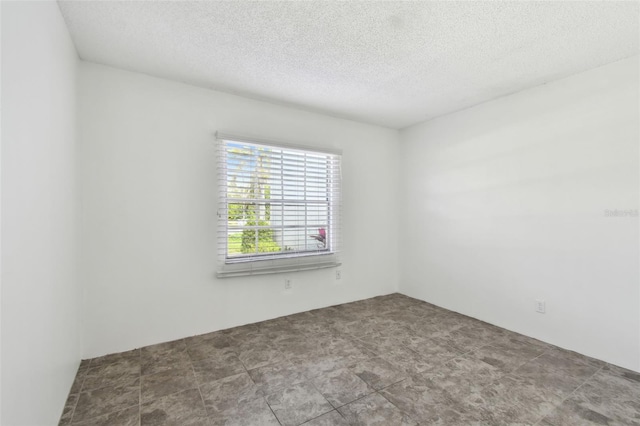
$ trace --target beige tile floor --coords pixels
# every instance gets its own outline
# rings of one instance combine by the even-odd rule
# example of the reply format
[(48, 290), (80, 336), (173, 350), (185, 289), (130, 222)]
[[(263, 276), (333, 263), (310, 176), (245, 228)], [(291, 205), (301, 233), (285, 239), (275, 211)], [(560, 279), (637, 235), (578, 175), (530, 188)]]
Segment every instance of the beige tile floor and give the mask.
[(553, 346), (399, 294), (392, 294), (189, 338), (82, 361), (59, 425), (124, 425), (352, 425), (640, 425), (640, 374)]

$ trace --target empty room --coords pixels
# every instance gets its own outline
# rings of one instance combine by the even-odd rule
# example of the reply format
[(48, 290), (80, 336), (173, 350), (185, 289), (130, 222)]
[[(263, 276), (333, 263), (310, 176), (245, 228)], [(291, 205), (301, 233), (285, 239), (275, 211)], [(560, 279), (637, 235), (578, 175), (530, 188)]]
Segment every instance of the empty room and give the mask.
[(0, 1), (1, 43), (1, 275), (0, 422), (3, 426), (374, 425), (640, 425), (640, 2), (628, 1), (60, 1)]

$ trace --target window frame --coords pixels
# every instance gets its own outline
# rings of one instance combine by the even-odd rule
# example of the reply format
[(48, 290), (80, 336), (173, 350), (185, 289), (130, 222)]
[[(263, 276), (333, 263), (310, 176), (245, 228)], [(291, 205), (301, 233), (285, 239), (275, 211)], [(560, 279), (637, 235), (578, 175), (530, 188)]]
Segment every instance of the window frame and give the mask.
[[(265, 274), (335, 267), (342, 265), (339, 258), (341, 210), (341, 171), (342, 151), (334, 149), (272, 141), (258, 138), (243, 137), (217, 132), (216, 134), (218, 194), (218, 237), (217, 241), (218, 259), (218, 269), (215, 275), (220, 278), (245, 275)], [(290, 155), (298, 156), (303, 155), (307, 169), (306, 154), (317, 156), (327, 156), (327, 188), (326, 193), (327, 221), (325, 248), (298, 250), (291, 253), (280, 251), (273, 253), (251, 253), (229, 257), (229, 206), (238, 201), (237, 197), (228, 197), (230, 175), (227, 156), (229, 143), (236, 143), (276, 150), (281, 150)], [(277, 226), (266, 226), (262, 228), (256, 223), (255, 227), (233, 226), (238, 229), (255, 229), (257, 242), (259, 229), (277, 229)], [(282, 205), (282, 233), (285, 229), (284, 220), (287, 197), (283, 196), (279, 201)], [(312, 201), (295, 199), (296, 204), (307, 205)], [(310, 217), (305, 207), (305, 225), (301, 228), (307, 230), (306, 220)], [(319, 205), (326, 202), (316, 200)], [(283, 162), (279, 166), (283, 170)], [(262, 200), (257, 197), (254, 201)]]

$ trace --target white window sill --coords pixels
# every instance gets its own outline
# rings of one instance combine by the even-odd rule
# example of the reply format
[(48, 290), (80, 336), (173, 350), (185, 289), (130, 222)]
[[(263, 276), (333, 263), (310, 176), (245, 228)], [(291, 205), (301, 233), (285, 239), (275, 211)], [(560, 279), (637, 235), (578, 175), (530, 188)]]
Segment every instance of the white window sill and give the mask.
[(323, 255), (324, 259), (312, 259), (315, 261), (299, 262), (281, 262), (291, 259), (279, 259), (268, 261), (260, 261), (226, 264), (219, 270), (215, 273), (217, 278), (227, 278), (243, 276), (284, 273), (320, 269), (337, 267), (342, 264), (339, 260), (330, 258)]

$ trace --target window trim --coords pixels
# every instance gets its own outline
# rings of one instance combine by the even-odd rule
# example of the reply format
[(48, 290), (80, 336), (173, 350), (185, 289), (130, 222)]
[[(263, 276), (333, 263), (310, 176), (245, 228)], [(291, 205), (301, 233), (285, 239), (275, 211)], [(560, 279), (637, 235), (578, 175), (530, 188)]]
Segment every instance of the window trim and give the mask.
[(215, 136), (217, 155), (221, 156), (225, 142), (235, 142), (268, 146), (269, 147), (303, 151), (312, 153), (333, 155), (338, 157), (338, 167), (339, 185), (337, 191), (331, 193), (337, 197), (337, 204), (331, 207), (332, 235), (333, 240), (331, 248), (315, 251), (304, 251), (280, 256), (264, 254), (264, 258), (259, 254), (252, 258), (248, 257), (240, 257), (229, 259), (227, 245), (228, 219), (226, 214), (228, 203), (226, 196), (227, 170), (223, 160), (219, 158), (215, 161), (218, 167), (217, 176), (217, 184), (219, 204), (218, 219), (218, 230), (219, 236), (216, 242), (218, 253), (218, 268), (216, 272), (216, 277), (223, 278), (239, 276), (269, 274), (337, 267), (342, 264), (339, 258), (341, 210), (341, 187), (342, 183), (341, 170), (342, 150), (331, 148), (313, 146), (241, 136), (220, 132), (216, 132)]
[(228, 133), (216, 132), (215, 135), (216, 141), (220, 141), (224, 140), (238, 142), (242, 142), (252, 144), (256, 144), (267, 145), (275, 147), (286, 148), (297, 150), (310, 151), (316, 153), (322, 153), (342, 156), (343, 152), (341, 149), (326, 147), (321, 147), (309, 145), (279, 141), (275, 141), (267, 139), (234, 135)]

